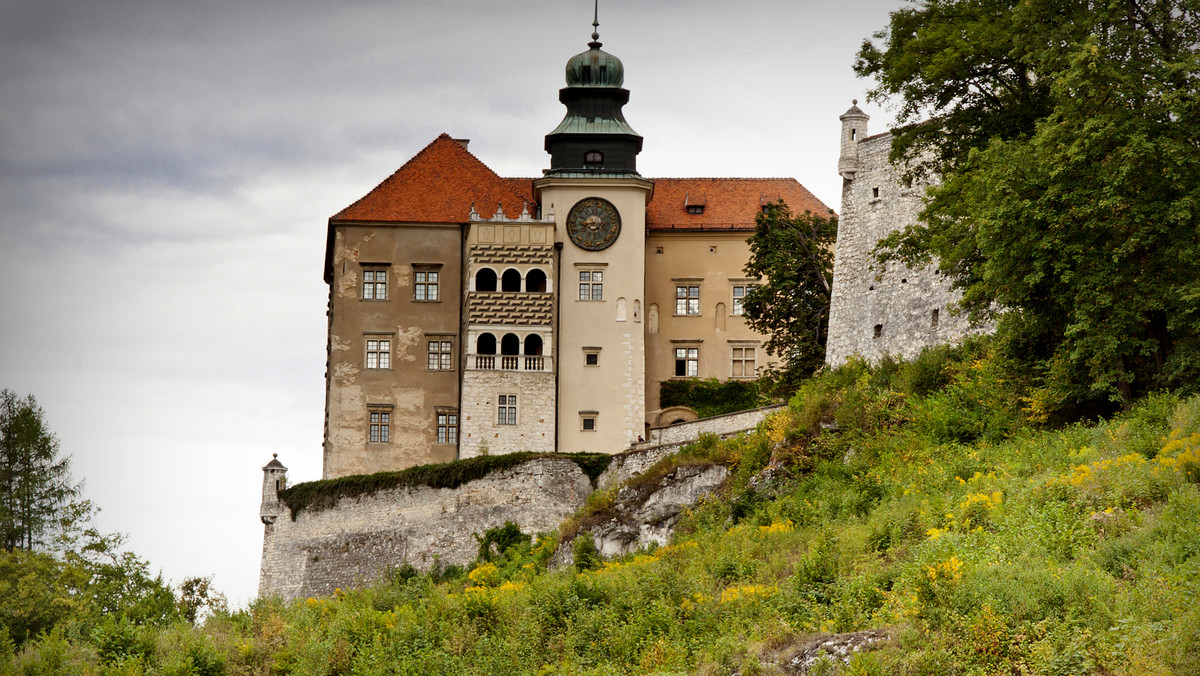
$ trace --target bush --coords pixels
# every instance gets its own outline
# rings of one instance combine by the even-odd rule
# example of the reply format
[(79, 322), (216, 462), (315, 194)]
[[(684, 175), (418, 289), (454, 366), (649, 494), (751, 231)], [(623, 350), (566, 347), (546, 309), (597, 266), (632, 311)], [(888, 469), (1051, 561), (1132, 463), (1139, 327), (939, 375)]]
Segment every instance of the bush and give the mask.
[(754, 380), (730, 380), (722, 382), (716, 378), (702, 379), (670, 380), (660, 382), (660, 407), (684, 406), (693, 409), (701, 418), (754, 409), (769, 402), (760, 395), (758, 382)]

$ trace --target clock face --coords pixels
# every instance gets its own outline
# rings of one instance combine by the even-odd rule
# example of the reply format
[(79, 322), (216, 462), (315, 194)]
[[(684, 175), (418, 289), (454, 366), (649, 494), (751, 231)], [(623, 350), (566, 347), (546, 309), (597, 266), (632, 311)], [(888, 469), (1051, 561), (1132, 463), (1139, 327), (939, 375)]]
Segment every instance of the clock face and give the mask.
[(569, 213), (566, 224), (569, 237), (576, 246), (589, 251), (599, 251), (611, 246), (616, 240), (620, 231), (620, 217), (615, 207), (609, 202), (601, 198), (592, 197), (583, 199), (574, 205)]

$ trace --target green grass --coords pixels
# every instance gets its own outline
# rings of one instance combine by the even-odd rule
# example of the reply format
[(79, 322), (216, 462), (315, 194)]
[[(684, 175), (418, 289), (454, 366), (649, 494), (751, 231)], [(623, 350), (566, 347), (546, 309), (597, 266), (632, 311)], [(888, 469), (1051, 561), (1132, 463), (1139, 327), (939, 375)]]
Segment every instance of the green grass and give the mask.
[[(740, 441), (707, 439), (653, 470), (657, 477), (682, 464), (721, 462), (734, 470), (726, 490), (687, 513), (672, 544), (580, 569), (546, 570), (558, 538), (548, 534), (534, 544), (511, 537), (503, 553), (461, 575), (398, 574), (379, 586), (290, 603), (264, 599), (239, 612), (214, 614), (202, 627), (86, 632), (66, 628), (17, 648), (0, 646), (0, 673), (69, 673), (388, 674), (779, 674), (788, 651), (823, 633), (879, 629), (892, 638), (876, 650), (856, 655), (848, 666), (825, 665), (821, 674), (1192, 674), (1200, 655), (1200, 400), (1155, 394), (1111, 419), (1047, 428), (1028, 422), (1037, 416), (1018, 381), (1009, 378), (983, 342), (924, 356), (913, 363), (852, 364), (807, 383), (787, 408)], [(767, 467), (784, 478), (765, 483), (754, 479)], [(599, 493), (590, 513), (601, 514), (611, 496)]]

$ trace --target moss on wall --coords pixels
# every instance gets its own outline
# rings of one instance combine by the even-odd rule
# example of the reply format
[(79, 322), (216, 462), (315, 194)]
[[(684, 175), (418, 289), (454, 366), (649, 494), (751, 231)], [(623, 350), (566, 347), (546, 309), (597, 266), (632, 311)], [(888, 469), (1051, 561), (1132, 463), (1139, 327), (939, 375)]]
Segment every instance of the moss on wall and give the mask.
[(404, 487), (456, 488), (470, 481), (482, 478), (493, 472), (510, 469), (530, 461), (543, 458), (561, 458), (573, 461), (589, 478), (593, 486), (611, 462), (612, 455), (587, 453), (556, 454), (527, 452), (492, 456), (484, 456), (446, 463), (417, 466), (400, 471), (382, 472), (366, 475), (357, 475), (300, 483), (279, 492), (279, 500), (288, 507), (294, 520), (299, 512), (305, 510), (320, 511), (334, 506), (340, 499), (372, 494), (382, 490)]

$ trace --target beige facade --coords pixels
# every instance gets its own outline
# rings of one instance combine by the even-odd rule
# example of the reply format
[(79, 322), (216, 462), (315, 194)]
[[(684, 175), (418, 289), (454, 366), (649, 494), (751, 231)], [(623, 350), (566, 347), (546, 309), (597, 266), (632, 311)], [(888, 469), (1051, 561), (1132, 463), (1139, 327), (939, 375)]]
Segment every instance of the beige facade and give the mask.
[(753, 379), (760, 368), (772, 363), (762, 349), (763, 336), (748, 327), (741, 310), (741, 301), (747, 288), (762, 281), (746, 277), (743, 270), (750, 254), (746, 231), (654, 231), (646, 238), (646, 292), (648, 324), (646, 330), (646, 397), (649, 424), (655, 426), (674, 422), (662, 417), (659, 408), (659, 384), (666, 380), (684, 378)]

